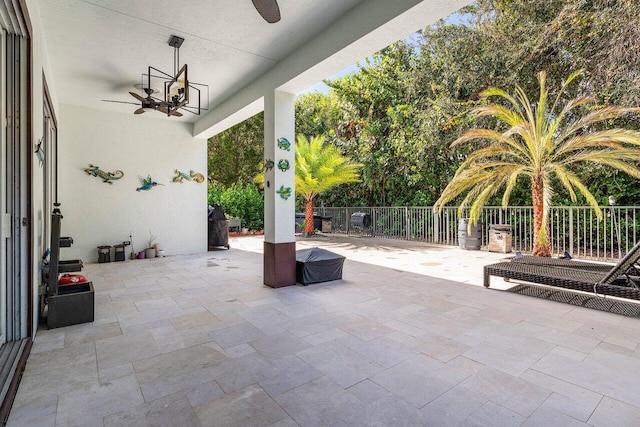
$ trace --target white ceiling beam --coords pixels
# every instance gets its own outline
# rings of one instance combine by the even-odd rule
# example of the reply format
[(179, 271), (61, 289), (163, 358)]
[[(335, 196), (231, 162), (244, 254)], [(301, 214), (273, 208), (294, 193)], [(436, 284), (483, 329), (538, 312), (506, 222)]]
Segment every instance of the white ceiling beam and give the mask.
[(364, 0), (303, 46), (281, 61), (260, 77), (220, 104), (213, 107), (212, 111), (194, 123), (194, 138), (208, 138), (254, 115), (262, 110), (262, 98), (267, 91), (276, 89), (291, 93), (297, 93), (325, 78), (367, 57), (373, 53), (450, 14), (472, 2), (468, 0)]

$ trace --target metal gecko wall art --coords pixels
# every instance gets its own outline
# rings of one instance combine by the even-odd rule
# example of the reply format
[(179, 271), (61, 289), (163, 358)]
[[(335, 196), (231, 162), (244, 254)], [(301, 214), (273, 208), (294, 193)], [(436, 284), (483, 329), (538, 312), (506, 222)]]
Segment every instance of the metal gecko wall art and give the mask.
[(205, 178), (203, 174), (194, 172), (194, 171), (190, 169), (189, 174), (184, 173), (177, 169), (175, 169), (174, 172), (176, 176), (172, 178), (172, 182), (183, 183), (185, 180), (190, 181), (194, 181), (198, 183), (204, 182)]
[(83, 169), (87, 174), (102, 179), (104, 183), (112, 184), (115, 180), (121, 179), (125, 175), (121, 170), (117, 170), (114, 172), (109, 172), (100, 170), (99, 166), (94, 165), (89, 163), (89, 168)]

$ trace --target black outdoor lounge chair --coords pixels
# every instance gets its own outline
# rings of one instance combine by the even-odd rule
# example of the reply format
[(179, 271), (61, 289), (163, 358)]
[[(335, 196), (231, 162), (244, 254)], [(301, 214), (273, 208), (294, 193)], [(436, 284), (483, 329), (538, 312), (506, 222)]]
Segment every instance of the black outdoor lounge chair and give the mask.
[(484, 287), (490, 287), (490, 276), (495, 276), (551, 286), (619, 297), (640, 300), (640, 289), (637, 274), (636, 264), (640, 257), (640, 242), (615, 265), (603, 271), (602, 267), (595, 267), (588, 265), (581, 269), (577, 261), (561, 260), (542, 260), (537, 257), (526, 257), (509, 262), (505, 262), (484, 266)]
[(602, 273), (608, 273), (614, 266), (613, 264), (609, 264), (590, 262), (578, 261), (571, 259), (563, 259), (535, 256), (524, 256), (520, 258), (513, 258), (510, 262), (518, 262), (533, 265), (548, 266), (552, 267), (569, 268)]

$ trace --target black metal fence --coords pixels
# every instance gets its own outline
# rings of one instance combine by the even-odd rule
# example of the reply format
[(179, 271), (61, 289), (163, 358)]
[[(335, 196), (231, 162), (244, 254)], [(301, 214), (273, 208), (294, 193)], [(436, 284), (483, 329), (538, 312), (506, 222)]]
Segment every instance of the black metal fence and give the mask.
[[(552, 207), (550, 219), (550, 235), (552, 254), (561, 255), (566, 251), (575, 257), (611, 261), (615, 261), (640, 241), (640, 207), (608, 206), (602, 208), (604, 218), (599, 222), (592, 207)], [(441, 214), (434, 213), (432, 207), (318, 207), (317, 212), (322, 215), (332, 217), (332, 232), (355, 234), (363, 233), (362, 229), (350, 230), (350, 218), (352, 213), (359, 212), (368, 213), (372, 219), (371, 227), (364, 231), (369, 235), (379, 238), (409, 240), (452, 245), (458, 245), (458, 223), (459, 219), (457, 207), (446, 207)], [(513, 251), (531, 252), (533, 245), (533, 207), (509, 207), (505, 209), (499, 207), (491, 206), (484, 208), (481, 217), (484, 225), (483, 238), (483, 247), (487, 244), (489, 236), (489, 224), (509, 224), (512, 228)]]

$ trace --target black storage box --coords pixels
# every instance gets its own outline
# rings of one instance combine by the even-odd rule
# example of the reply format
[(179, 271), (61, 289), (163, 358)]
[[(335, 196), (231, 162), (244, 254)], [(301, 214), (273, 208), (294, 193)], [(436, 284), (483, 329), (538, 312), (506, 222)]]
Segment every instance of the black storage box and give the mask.
[(71, 246), (73, 243), (73, 239), (70, 237), (60, 237), (59, 242), (59, 246), (62, 247), (71, 247)]
[(100, 263), (106, 263), (111, 261), (111, 246), (108, 246), (104, 245), (102, 246), (98, 246), (98, 256), (99, 254), (98, 261)]
[(341, 279), (345, 257), (320, 248), (310, 248), (296, 251), (296, 281), (304, 285)]
[(114, 245), (114, 261), (117, 262), (121, 262), (125, 261), (125, 245), (123, 244), (117, 244), (119, 245)]
[(58, 295), (53, 295), (48, 297), (48, 305), (47, 324), (49, 329), (90, 322), (94, 322), (94, 289), (91, 281), (78, 284), (62, 286), (58, 286)]
[(58, 271), (60, 273), (77, 272), (82, 270), (83, 266), (82, 260), (59, 260)]

